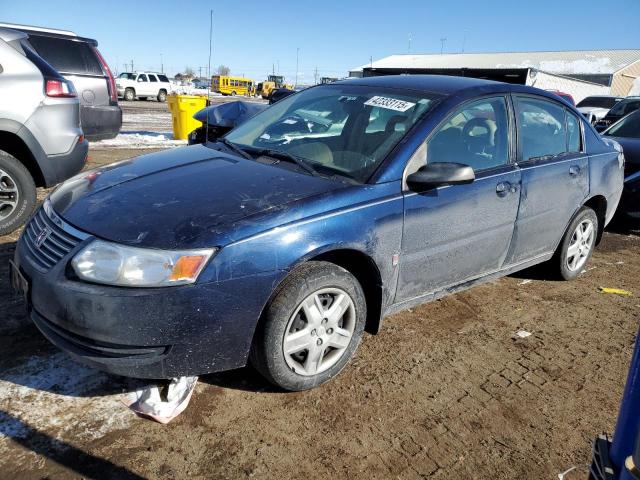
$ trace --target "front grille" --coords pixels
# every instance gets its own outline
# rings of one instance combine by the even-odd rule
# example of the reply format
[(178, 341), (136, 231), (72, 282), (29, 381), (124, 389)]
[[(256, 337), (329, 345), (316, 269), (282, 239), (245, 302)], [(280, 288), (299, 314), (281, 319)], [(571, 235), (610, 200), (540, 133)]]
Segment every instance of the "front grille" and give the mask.
[(54, 215), (49, 205), (43, 205), (35, 214), (27, 225), (23, 234), (24, 242), (31, 258), (34, 262), (41, 270), (46, 272), (55, 265), (83, 240), (64, 228), (64, 223), (56, 217), (51, 218), (50, 215)]

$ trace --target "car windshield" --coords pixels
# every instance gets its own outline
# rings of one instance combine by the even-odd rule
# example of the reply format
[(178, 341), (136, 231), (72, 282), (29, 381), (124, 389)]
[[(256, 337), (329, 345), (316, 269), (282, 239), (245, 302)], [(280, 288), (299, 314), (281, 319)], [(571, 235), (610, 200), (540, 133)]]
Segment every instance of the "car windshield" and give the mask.
[(640, 138), (640, 110), (639, 110), (625, 117), (607, 130), (603, 135), (610, 136), (630, 138)]
[(327, 171), (349, 177), (360, 182), (365, 182), (377, 167), (411, 128), (433, 105), (439, 95), (414, 91), (342, 84), (313, 87), (283, 99), (230, 132), (224, 139), (251, 153), (269, 150), (288, 154), (299, 158), (318, 172)]
[(118, 78), (133, 80), (135, 79), (135, 74), (131, 73), (121, 73)]
[(587, 97), (581, 101), (577, 105), (577, 107), (589, 107), (604, 108), (609, 109), (613, 107), (617, 103), (619, 99), (615, 97)]
[(618, 116), (625, 115), (631, 112), (640, 108), (640, 99), (629, 99), (618, 102), (609, 112), (609, 114)]

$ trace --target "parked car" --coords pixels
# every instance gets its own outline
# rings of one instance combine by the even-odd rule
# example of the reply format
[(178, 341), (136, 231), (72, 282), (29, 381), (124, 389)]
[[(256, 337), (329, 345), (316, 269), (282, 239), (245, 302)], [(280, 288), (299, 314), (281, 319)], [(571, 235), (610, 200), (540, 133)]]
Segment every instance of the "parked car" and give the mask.
[(136, 72), (134, 73), (122, 72), (116, 80), (117, 95), (127, 101), (132, 101), (136, 99), (145, 100), (151, 97), (155, 98), (160, 102), (165, 102), (167, 96), (172, 90), (171, 84), (167, 76), (161, 73), (151, 72)]
[(624, 97), (604, 95), (598, 96), (589, 96), (580, 101), (577, 105), (578, 109), (593, 126), (600, 120), (604, 118), (604, 117), (615, 104), (624, 99)]
[(627, 97), (614, 105), (606, 115), (600, 120), (595, 125), (597, 131), (602, 132), (622, 118), (632, 112), (640, 109), (640, 97)]
[[(598, 135), (577, 110), (551, 93), (529, 87), (461, 77), (411, 75), (356, 79), (315, 86), (281, 100), (232, 130), (217, 143), (190, 146), (144, 156), (81, 175), (52, 192), (18, 241), (12, 268), (14, 283), (28, 300), (31, 318), (49, 340), (81, 361), (113, 373), (138, 377), (165, 378), (226, 370), (252, 363), (268, 380), (288, 391), (316, 387), (338, 374), (353, 355), (365, 329), (376, 333), (386, 315), (545, 261), (562, 278), (570, 280), (581, 274), (621, 196), (624, 160), (619, 145)], [(65, 238), (65, 248), (52, 255), (48, 249), (57, 238)]]
[(211, 106), (205, 108), (195, 113), (193, 118), (204, 124), (188, 134), (188, 144), (191, 145), (214, 141), (223, 136), (231, 130), (263, 110), (269, 106), (261, 103), (238, 101), (234, 101)]
[(613, 139), (621, 145), (625, 156), (625, 184), (621, 203), (619, 209), (624, 213), (635, 217), (640, 218), (640, 110), (636, 110), (619, 121), (610, 127), (602, 133), (603, 137)]
[(70, 31), (20, 25), (0, 23), (0, 27), (16, 29), (29, 34), (28, 42), (35, 51), (67, 80), (73, 82), (80, 101), (80, 117), (84, 134), (89, 141), (115, 138), (119, 132), (122, 124), (122, 112), (118, 105), (114, 79), (108, 66), (98, 49), (98, 42), (93, 39), (81, 37)]
[(0, 235), (8, 234), (24, 224), (36, 206), (36, 187), (50, 187), (77, 173), (84, 165), (89, 147), (80, 126), (79, 103), (73, 84), (64, 78), (35, 52), (27, 41), (27, 33), (0, 27)]
[(571, 105), (574, 106), (576, 105), (573, 96), (568, 93), (556, 90), (548, 90), (548, 91), (553, 93), (564, 100)]

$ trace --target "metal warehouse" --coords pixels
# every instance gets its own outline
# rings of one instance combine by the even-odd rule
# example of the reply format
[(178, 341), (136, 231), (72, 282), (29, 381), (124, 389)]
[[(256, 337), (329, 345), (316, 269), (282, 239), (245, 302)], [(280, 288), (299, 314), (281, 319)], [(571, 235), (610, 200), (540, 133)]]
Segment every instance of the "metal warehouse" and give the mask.
[(485, 53), (436, 54), (402, 54), (389, 56), (354, 69), (349, 72), (349, 77), (360, 77), (397, 74), (431, 74), (465, 76), (529, 85), (544, 89), (559, 90), (571, 93), (577, 101), (589, 95), (608, 94), (623, 96), (640, 92), (640, 49), (621, 49), (615, 50), (546, 51), (534, 52)]

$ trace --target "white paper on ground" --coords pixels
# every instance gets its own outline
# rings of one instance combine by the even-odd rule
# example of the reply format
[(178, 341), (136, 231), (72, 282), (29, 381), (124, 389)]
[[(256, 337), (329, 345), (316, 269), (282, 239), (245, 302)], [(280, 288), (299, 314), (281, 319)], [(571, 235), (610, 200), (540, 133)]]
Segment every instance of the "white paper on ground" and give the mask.
[(122, 398), (122, 403), (135, 412), (153, 419), (164, 424), (168, 423), (186, 409), (199, 377), (195, 376), (193, 377), (181, 377), (171, 379), (168, 384), (149, 385), (128, 393)]

